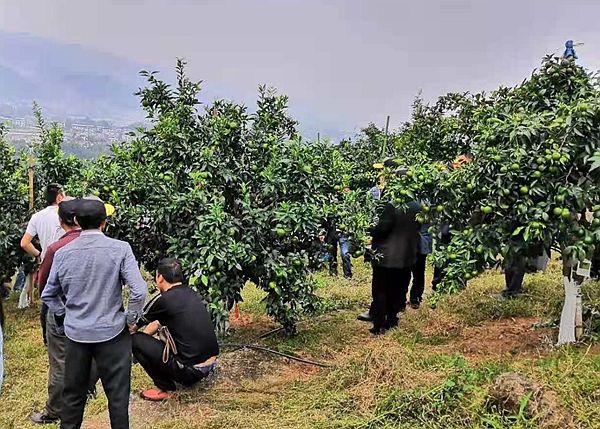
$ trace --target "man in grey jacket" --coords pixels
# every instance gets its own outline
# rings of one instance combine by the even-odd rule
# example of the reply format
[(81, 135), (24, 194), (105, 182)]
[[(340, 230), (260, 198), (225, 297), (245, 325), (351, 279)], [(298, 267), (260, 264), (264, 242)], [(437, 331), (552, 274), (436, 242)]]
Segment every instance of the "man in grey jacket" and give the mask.
[[(130, 391), (131, 369), (131, 339), (127, 326), (132, 326), (141, 314), (147, 292), (147, 286), (142, 277), (129, 244), (105, 236), (102, 231), (106, 223), (107, 210), (101, 201), (83, 199), (78, 201), (75, 218), (82, 230), (80, 237), (56, 252), (47, 284), (41, 297), (55, 316), (57, 326), (63, 326), (68, 339), (65, 363), (64, 401), (61, 416), (61, 429), (77, 429), (81, 427), (86, 400), (87, 386), (93, 358), (94, 359), (109, 403), (109, 412), (112, 429), (129, 429), (128, 407)], [(124, 285), (128, 286), (130, 291), (128, 309), (124, 311), (122, 291)]]

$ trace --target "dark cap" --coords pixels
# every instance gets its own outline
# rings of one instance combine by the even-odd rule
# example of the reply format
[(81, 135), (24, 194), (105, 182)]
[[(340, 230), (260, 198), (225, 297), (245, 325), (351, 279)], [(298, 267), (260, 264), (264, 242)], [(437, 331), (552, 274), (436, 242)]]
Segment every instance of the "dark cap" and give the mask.
[(98, 228), (102, 222), (106, 220), (107, 215), (105, 205), (101, 201), (86, 199), (78, 199), (76, 206), (76, 211), (75, 215), (80, 226), (84, 229), (91, 229)]
[(76, 215), (78, 201), (74, 199), (68, 199), (70, 200), (65, 200), (60, 203), (58, 207), (58, 214), (60, 219), (66, 224), (72, 226), (74, 225), (74, 218)]

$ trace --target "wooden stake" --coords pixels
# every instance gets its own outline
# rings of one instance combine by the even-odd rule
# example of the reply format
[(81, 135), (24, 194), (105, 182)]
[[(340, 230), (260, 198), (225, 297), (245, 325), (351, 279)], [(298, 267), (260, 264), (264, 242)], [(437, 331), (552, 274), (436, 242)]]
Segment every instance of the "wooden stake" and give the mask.
[(384, 143), (383, 144), (381, 156), (382, 160), (384, 159), (387, 153), (388, 136), (390, 117), (390, 115), (388, 115), (386, 120), (385, 133)]
[(29, 191), (29, 210), (33, 212), (34, 204), (34, 167), (35, 161), (31, 152), (28, 156), (28, 169)]

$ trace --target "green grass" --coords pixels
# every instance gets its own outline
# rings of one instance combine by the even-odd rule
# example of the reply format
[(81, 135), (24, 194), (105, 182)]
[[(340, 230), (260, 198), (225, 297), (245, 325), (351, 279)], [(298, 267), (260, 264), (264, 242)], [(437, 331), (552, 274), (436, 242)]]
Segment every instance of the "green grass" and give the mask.
[[(364, 310), (370, 299), (370, 268), (356, 261), (354, 279), (332, 278), (322, 273), (317, 274), (318, 294), (323, 300), (319, 312), (302, 320), (298, 335), (290, 337), (278, 332), (258, 342), (274, 349), (330, 364), (331, 368), (323, 369), (286, 361), (273, 356), (250, 351), (225, 352), (222, 357), (220, 374), (214, 383), (183, 393), (178, 400), (163, 404), (148, 404), (134, 399), (131, 413), (134, 428), (152, 429), (239, 428), (543, 428), (540, 419), (525, 413), (505, 414), (489, 403), (488, 391), (497, 375), (506, 372), (516, 372), (535, 380), (557, 394), (560, 417), (572, 420), (572, 427), (600, 429), (600, 347), (583, 345), (557, 349), (542, 340), (542, 333), (555, 339), (556, 331), (548, 328), (531, 330), (533, 321), (543, 325), (556, 319), (560, 315), (562, 288), (556, 263), (547, 273), (528, 276), (525, 285), (527, 296), (511, 301), (499, 301), (493, 297), (503, 286), (502, 274), (493, 270), (472, 281), (467, 289), (456, 295), (442, 298), (434, 310), (425, 305), (419, 311), (409, 310), (402, 316), (400, 327), (381, 337), (372, 337), (367, 330), (369, 325), (355, 320), (356, 314)], [(37, 308), (19, 311), (13, 298), (7, 305), (6, 382), (2, 395), (3, 411), (0, 415), (0, 428), (31, 428), (26, 415), (44, 404), (47, 363), (37, 324)], [(244, 291), (244, 302), (239, 306), (243, 323), (233, 324), (231, 342), (255, 342), (260, 334), (278, 327), (264, 315), (263, 292), (250, 285)], [(86, 423), (90, 429), (107, 427), (106, 401), (101, 393), (86, 409)], [(139, 367), (134, 367), (133, 391), (149, 386), (150, 382)], [(590, 302), (600, 302), (598, 284), (589, 284), (583, 293)], [(502, 331), (512, 327), (514, 332), (503, 337)]]

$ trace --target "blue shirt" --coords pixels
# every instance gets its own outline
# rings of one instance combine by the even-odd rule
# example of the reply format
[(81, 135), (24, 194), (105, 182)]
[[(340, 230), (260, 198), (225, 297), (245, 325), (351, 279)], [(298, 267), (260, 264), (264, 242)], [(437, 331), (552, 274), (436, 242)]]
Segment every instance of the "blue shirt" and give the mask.
[(381, 189), (377, 186), (375, 186), (370, 189), (370, 192), (375, 200), (379, 200), (381, 197)]
[[(100, 230), (86, 230), (78, 238), (56, 252), (47, 283), (41, 298), (48, 305), (50, 311), (58, 315), (65, 314), (64, 326), (66, 336), (75, 342), (88, 343), (105, 342), (119, 335), (128, 323), (133, 324), (141, 315), (147, 292), (147, 286), (142, 277), (129, 243), (106, 237)], [(130, 292), (127, 312), (123, 309), (122, 290), (124, 285), (128, 285)], [(64, 295), (65, 303), (60, 299)]]
[(420, 236), (419, 245), (419, 253), (422, 255), (427, 255), (432, 253), (433, 245), (433, 240), (432, 236), (429, 232), (430, 224), (423, 224), (419, 232), (419, 238)]

